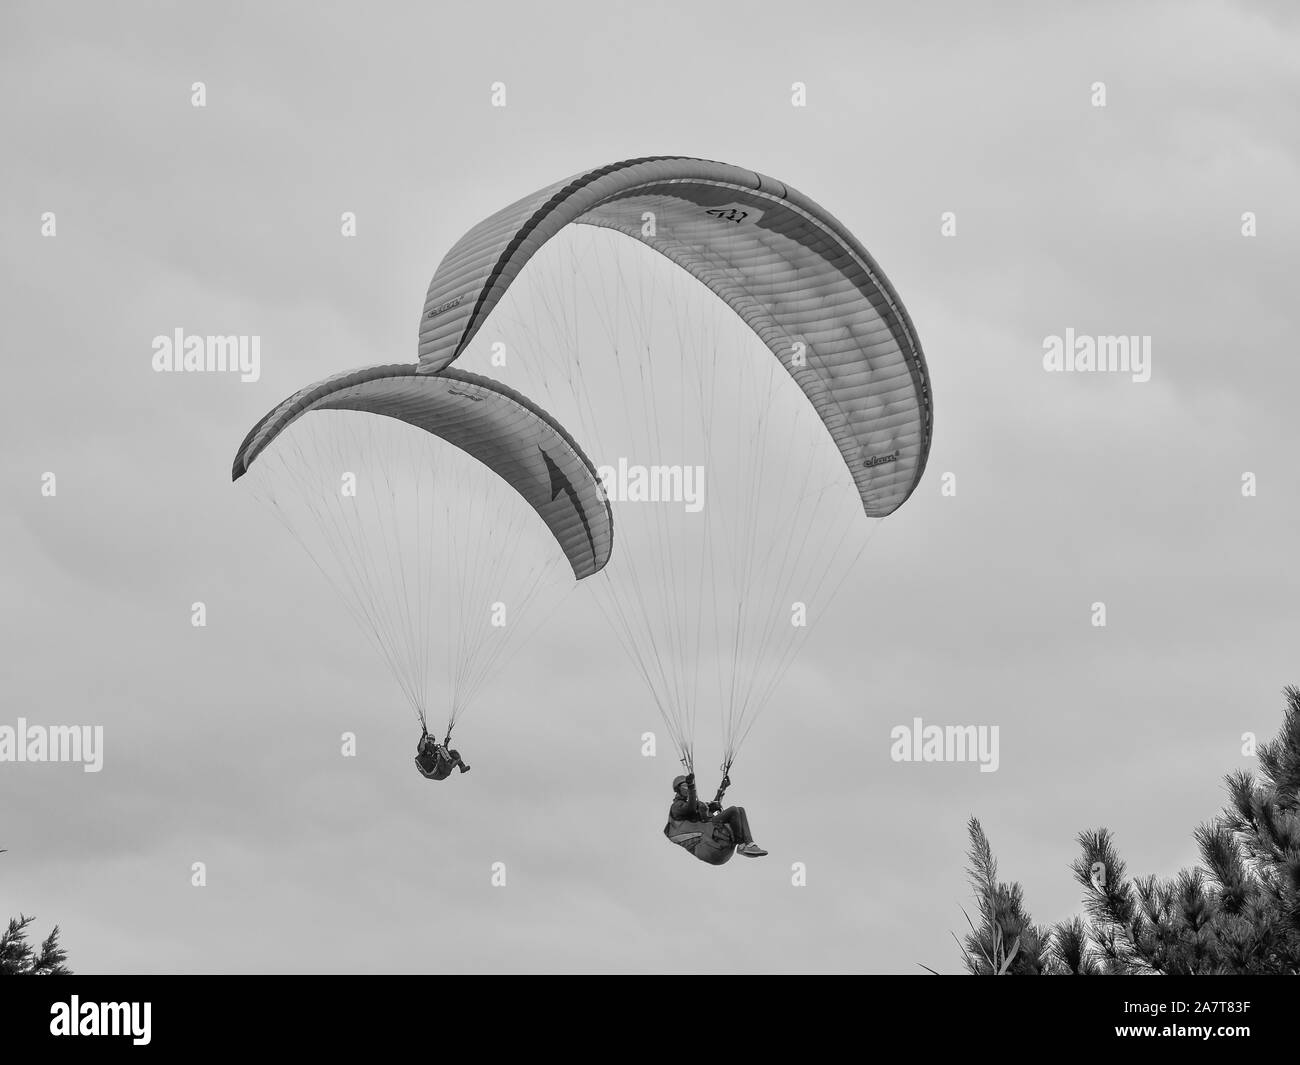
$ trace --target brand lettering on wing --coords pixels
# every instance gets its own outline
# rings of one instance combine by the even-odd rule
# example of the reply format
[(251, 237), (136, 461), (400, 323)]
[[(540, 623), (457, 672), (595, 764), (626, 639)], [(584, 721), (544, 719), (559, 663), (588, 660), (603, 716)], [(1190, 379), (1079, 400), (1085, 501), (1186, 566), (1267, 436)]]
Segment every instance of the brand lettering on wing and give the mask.
[(447, 301), (428, 311), (425, 317), (427, 320), (435, 318), (456, 307), (462, 303), (465, 297), (463, 295)]

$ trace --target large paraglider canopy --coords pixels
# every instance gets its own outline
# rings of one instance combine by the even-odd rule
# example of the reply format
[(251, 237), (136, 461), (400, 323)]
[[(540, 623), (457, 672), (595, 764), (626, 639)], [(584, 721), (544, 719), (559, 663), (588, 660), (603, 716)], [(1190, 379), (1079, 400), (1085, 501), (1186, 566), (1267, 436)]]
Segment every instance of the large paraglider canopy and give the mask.
[(468, 231), (443, 258), (430, 285), (421, 322), (419, 353), (425, 371), (439, 372), (461, 354), (537, 249), (571, 223), (605, 227), (642, 242), (693, 275), (732, 308), (782, 363), (815, 407), (851, 472), (868, 516), (888, 516), (907, 499), (923, 473), (931, 442), (932, 408), (927, 369), (919, 340), (899, 297), (872, 257), (843, 225), (809, 198), (776, 179), (729, 164), (678, 157), (652, 157), (611, 164), (558, 182), (506, 207)]
[(429, 286), (419, 333), (420, 370), (433, 375), (482, 354), (475, 337), (511, 338), (511, 364), (499, 372), (572, 424), (603, 468), (661, 462), (698, 464), (710, 487), (703, 513), (616, 498), (621, 548), (596, 584), (607, 616), (636, 663), (687, 766), (692, 766), (697, 708), (714, 703), (721, 715), (724, 772), (866, 543), (876, 522), (906, 502), (923, 474), (931, 445), (933, 413), (928, 369), (913, 323), (881, 268), (852, 233), (820, 205), (783, 182), (739, 166), (682, 157), (651, 157), (594, 168), (527, 195), (471, 228), (444, 256)]
[(232, 479), (245, 476), (326, 575), (385, 658), (422, 725), (427, 723), (434, 678), (448, 681), (448, 733), (485, 682), (572, 584), (567, 569), (579, 580), (599, 572), (611, 558), (612, 515), (591, 462), (559, 423), (521, 394), (484, 377), (452, 369), (438, 376), (416, 373), (414, 363), (349, 370), (302, 389), (275, 407), (250, 430), (234, 458)]

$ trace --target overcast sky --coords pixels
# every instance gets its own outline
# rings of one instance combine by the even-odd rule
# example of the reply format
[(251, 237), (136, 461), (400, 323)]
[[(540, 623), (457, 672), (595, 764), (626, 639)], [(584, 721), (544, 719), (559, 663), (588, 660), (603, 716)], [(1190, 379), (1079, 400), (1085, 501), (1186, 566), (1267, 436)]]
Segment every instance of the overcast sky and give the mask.
[[(1241, 734), (1276, 732), (1286, 683), (1299, 683), (1298, 258), (1300, 23), (1291, 4), (716, 5), (546, 4), (5, 4), (0, 15), (0, 265), (5, 289), (0, 723), (103, 725), (105, 768), (0, 763), (0, 917), (35, 912), (41, 937), (57, 921), (77, 971), (918, 971), (959, 969), (967, 817), (977, 815), (1040, 923), (1079, 911), (1075, 833), (1108, 825), (1133, 873), (1171, 873), (1196, 859), (1191, 830), (1223, 805), (1222, 775), (1243, 766)], [(889, 273), (924, 341), (936, 403), (930, 467), (911, 501), (885, 523), (748, 743), (735, 790), (770, 858), (709, 869), (662, 838), (673, 757), (641, 758), (640, 734), (660, 728), (653, 705), (589, 598), (573, 592), (562, 617), (514, 657), (457, 739), (476, 771), (435, 786), (411, 770), (412, 720), (389, 675), (299, 549), (228, 475), (233, 452), (254, 420), (299, 386), (351, 365), (411, 360), (428, 278), (453, 240), (490, 212), (569, 173), (655, 153), (722, 159), (772, 175), (811, 196), (853, 231)], [(1000, 769), (891, 762), (889, 730), (918, 716), (931, 723), (999, 725)], [(152, 338), (174, 331), (262, 337), (261, 379), (152, 372)], [(1151, 379), (1043, 372), (1043, 340), (1066, 332), (1151, 336)], [(358, 734), (359, 757), (339, 757), (342, 732)], [(357, 213), (358, 237), (339, 236), (342, 212)], [(192, 863), (207, 863), (207, 887), (191, 887)], [(207, 627), (190, 625), (193, 602), (207, 604)], [(790, 106), (795, 81), (807, 83), (807, 107)], [(807, 887), (791, 886), (793, 862), (807, 864)], [(43, 473), (57, 474), (57, 497), (41, 496)]]

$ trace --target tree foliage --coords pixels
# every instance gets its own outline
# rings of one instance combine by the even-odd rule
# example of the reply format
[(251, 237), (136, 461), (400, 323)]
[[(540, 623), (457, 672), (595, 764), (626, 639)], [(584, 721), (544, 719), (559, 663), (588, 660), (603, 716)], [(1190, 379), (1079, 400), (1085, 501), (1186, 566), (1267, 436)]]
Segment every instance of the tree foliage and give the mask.
[(1260, 780), (1241, 770), (1225, 777), (1230, 801), (1219, 816), (1194, 831), (1202, 865), (1166, 879), (1153, 876), (1131, 878), (1108, 829), (1080, 832), (1081, 855), (1070, 867), (1084, 891), (1084, 913), (1047, 930), (1035, 925), (1025, 908), (1020, 884), (999, 882), (991, 846), (976, 818), (968, 823), (971, 840), (969, 876), (981, 917), (961, 944), (966, 971), (979, 975), (1224, 974), (1300, 974), (1300, 688), (1288, 687), (1282, 729), (1276, 738), (1258, 748)]
[(35, 949), (27, 940), (27, 930), (36, 918), (20, 914), (19, 918), (10, 920), (6, 931), (0, 934), (0, 975), (62, 975), (72, 972), (66, 966), (66, 953), (59, 944), (60, 927), (55, 926), (47, 938)]
[(35, 948), (27, 941), (27, 929), (35, 921), (34, 917), (21, 915), (16, 919), (10, 919), (7, 930), (0, 935), (0, 975), (63, 975), (72, 972), (66, 966), (66, 953), (59, 944), (60, 929), (56, 925), (48, 937)]

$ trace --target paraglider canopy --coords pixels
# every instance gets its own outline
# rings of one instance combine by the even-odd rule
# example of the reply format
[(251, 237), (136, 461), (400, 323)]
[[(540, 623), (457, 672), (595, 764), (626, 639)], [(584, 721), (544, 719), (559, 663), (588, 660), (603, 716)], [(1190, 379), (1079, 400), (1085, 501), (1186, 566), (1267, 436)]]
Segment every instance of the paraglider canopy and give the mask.
[[(571, 584), (564, 562), (579, 581), (600, 571), (610, 559), (613, 533), (611, 511), (589, 459), (558, 422), (522, 395), (482, 376), (451, 369), (440, 375), (418, 374), (413, 363), (349, 370), (302, 389), (275, 407), (248, 432), (233, 462), (232, 479), (249, 475), (254, 495), (267, 503), (335, 587), (359, 624), (384, 657), (422, 725), (426, 723), (433, 677), (448, 684), (447, 734), (502, 661), (553, 609)], [(529, 509), (545, 522), (545, 533)]]
[(545, 521), (580, 580), (597, 572), (608, 562), (612, 545), (612, 516), (590, 461), (561, 425), (521, 394), (479, 375), (451, 369), (437, 376), (417, 374), (409, 363), (348, 370), (298, 391), (262, 418), (249, 432), (236, 454), (231, 480), (238, 480), (262, 451), (299, 418), (312, 411), (347, 410), (376, 414), (402, 421), (437, 436), (472, 456), (510, 484)]
[(423, 371), (438, 372), (459, 357), (531, 257), (570, 222), (611, 229), (644, 243), (691, 274), (724, 300), (769, 347), (814, 405), (853, 476), (867, 515), (880, 518), (893, 512), (910, 496), (923, 472), (932, 440), (932, 408), (927, 367), (914, 327), (894, 289), (869, 253), (841, 223), (809, 198), (776, 179), (726, 163), (678, 157), (651, 157), (614, 163), (562, 180), (506, 207), (469, 230), (443, 258), (429, 286), (420, 328), (419, 353)]

